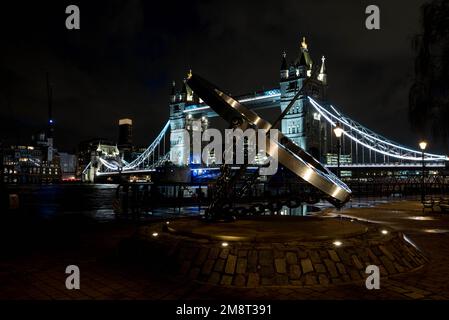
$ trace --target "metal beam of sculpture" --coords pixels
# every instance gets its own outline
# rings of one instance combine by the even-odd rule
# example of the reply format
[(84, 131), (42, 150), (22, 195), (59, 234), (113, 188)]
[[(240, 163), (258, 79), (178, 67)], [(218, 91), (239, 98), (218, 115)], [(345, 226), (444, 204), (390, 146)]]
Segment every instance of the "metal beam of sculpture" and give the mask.
[[(336, 206), (340, 206), (349, 200), (352, 191), (339, 179), (331, 172), (309, 154), (285, 136), (279, 133), (279, 141), (274, 141), (267, 136), (267, 154), (271, 156), (277, 154), (279, 162), (303, 180), (317, 188), (327, 195), (327, 199)], [(263, 119), (230, 96), (226, 94), (215, 86), (199, 76), (194, 74), (187, 81), (188, 84), (196, 94), (212, 108), (217, 114), (230, 123), (234, 123), (236, 119), (241, 119), (257, 129), (264, 129), (268, 131), (272, 126), (269, 122)]]

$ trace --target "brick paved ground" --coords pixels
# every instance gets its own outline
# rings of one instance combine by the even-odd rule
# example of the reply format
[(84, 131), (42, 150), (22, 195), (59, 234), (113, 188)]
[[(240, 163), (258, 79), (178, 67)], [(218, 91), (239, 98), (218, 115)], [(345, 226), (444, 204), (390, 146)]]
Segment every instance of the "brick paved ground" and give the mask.
[[(388, 223), (390, 227), (404, 231), (429, 257), (430, 261), (424, 268), (413, 273), (381, 280), (381, 290), (367, 290), (363, 283), (335, 286), (309, 288), (275, 287), (254, 289), (217, 287), (172, 277), (156, 267), (152, 269), (152, 262), (147, 259), (138, 259), (133, 255), (126, 259), (122, 257), (118, 260), (116, 254), (119, 241), (135, 233), (135, 227), (129, 224), (114, 223), (107, 225), (95, 226), (76, 231), (57, 233), (57, 241), (46, 241), (42, 244), (33, 246), (33, 242), (39, 243), (39, 237), (51, 238), (53, 234), (40, 233), (35, 230), (29, 235), (16, 235), (16, 239), (23, 238), (20, 253), (14, 252), (3, 255), (0, 261), (0, 299), (213, 299), (235, 298), (250, 299), (449, 299), (449, 216), (437, 212), (422, 214), (419, 202), (399, 201), (379, 205), (375, 208), (352, 208), (336, 213), (375, 222)], [(65, 287), (65, 267), (70, 264), (79, 265), (81, 272), (81, 290), (68, 291)], [(3, 240), (1, 247), (3, 252), (9, 244)], [(36, 240), (28, 244), (31, 236)], [(137, 255), (145, 258), (145, 252)], [(325, 214), (336, 214), (332, 211)]]

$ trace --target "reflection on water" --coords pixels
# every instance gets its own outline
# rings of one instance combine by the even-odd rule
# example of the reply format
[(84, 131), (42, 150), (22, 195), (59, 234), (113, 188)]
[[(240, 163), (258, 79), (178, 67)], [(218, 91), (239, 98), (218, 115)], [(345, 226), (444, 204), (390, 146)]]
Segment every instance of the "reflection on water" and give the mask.
[(345, 207), (350, 208), (355, 208), (362, 207), (360, 208), (372, 207), (374, 206), (388, 203), (392, 201), (405, 200), (410, 200), (414, 201), (419, 200), (421, 199), (415, 195), (411, 195), (407, 196), (403, 196), (381, 197), (353, 197), (345, 206)]
[(30, 213), (38, 215), (40, 217), (50, 219), (60, 215), (75, 214), (83, 214), (98, 220), (108, 220), (114, 218), (112, 207), (112, 201), (117, 185), (109, 184), (54, 184), (52, 185), (37, 185), (15, 186), (10, 188), (12, 192), (18, 192), (20, 199), (20, 204), (22, 209)]
[[(59, 216), (68, 215), (81, 215), (89, 217), (99, 221), (106, 221), (115, 219), (115, 215), (112, 207), (112, 202), (115, 196), (117, 185), (113, 184), (56, 184), (52, 185), (38, 185), (14, 186), (10, 187), (10, 192), (18, 193), (20, 197), (20, 205), (23, 210), (44, 219), (51, 219)], [(205, 208), (192, 207), (174, 208), (159, 208), (142, 215), (142, 218), (149, 217), (171, 217), (204, 214)]]
[(184, 206), (186, 207), (178, 208), (180, 207), (172, 208), (159, 208), (155, 209), (151, 212), (147, 213), (150, 215), (156, 217), (178, 217), (183, 216), (204, 215), (205, 213), (205, 207), (192, 206)]
[[(111, 184), (55, 184), (53, 185), (44, 185), (10, 186), (11, 192), (19, 193), (21, 207), (26, 211), (40, 217), (50, 219), (61, 215), (76, 214), (80, 214), (88, 216), (96, 220), (111, 220), (115, 218), (112, 207), (112, 201), (114, 197), (117, 185)], [(200, 208), (196, 206), (176, 208), (160, 208), (147, 213), (145, 216), (152, 217), (166, 217), (187, 216), (204, 214), (205, 207)], [(281, 211), (282, 215), (304, 216), (328, 208), (333, 207), (330, 203), (322, 201), (312, 206), (305, 205), (294, 208), (283, 207)], [(357, 198), (350, 201), (344, 207), (370, 207), (374, 205), (391, 201), (391, 199), (367, 198)]]
[(317, 212), (321, 210), (321, 209), (315, 206), (305, 205), (301, 205), (295, 208), (290, 208), (286, 206), (283, 206), (280, 212), (282, 214), (280, 215), (300, 216), (304, 216), (312, 214)]
[[(189, 206), (188, 207), (176, 208), (162, 208), (156, 209), (148, 213), (153, 216), (163, 217), (167, 217), (174, 216), (172, 217), (199, 215), (204, 215), (207, 207)], [(280, 211), (280, 215), (303, 216), (312, 214), (317, 212), (321, 210), (321, 209), (315, 206), (306, 205), (302, 205), (295, 208), (290, 208), (284, 205)], [(267, 210), (265, 214), (271, 214)]]

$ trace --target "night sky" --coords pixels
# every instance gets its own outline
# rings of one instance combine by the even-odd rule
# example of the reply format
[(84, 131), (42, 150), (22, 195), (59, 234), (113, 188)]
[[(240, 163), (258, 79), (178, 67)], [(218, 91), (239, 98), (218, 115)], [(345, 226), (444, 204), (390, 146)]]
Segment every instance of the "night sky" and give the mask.
[[(28, 142), (31, 134), (46, 126), (47, 104), (45, 73), (49, 72), (53, 88), (56, 146), (61, 150), (72, 151), (80, 141), (95, 137), (102, 137), (116, 140), (118, 133), (117, 123), (119, 118), (128, 117), (134, 119), (134, 140), (137, 145), (148, 145), (160, 130), (168, 117), (168, 95), (172, 80), (176, 80), (179, 87), (189, 69), (235, 95), (278, 86), (281, 54), (285, 49), (289, 61), (297, 57), (302, 36), (306, 36), (314, 63), (318, 63), (322, 54), (326, 55), (330, 101), (345, 113), (377, 132), (399, 142), (415, 147), (418, 137), (411, 131), (407, 116), (408, 92), (414, 77), (414, 53), (411, 43), (412, 37), (420, 32), (420, 6), (424, 1), (415, 0), (399, 1), (272, 1), (259, 0), (255, 1), (82, 1), (77, 0), (52, 2), (44, 1), (2, 3), (0, 11), (0, 114), (1, 118), (0, 137), (7, 143)], [(381, 30), (371, 31), (365, 28), (365, 7), (370, 4), (377, 4), (381, 11)], [(78, 5), (81, 12), (81, 30), (66, 30), (65, 25), (65, 7), (70, 4)]]

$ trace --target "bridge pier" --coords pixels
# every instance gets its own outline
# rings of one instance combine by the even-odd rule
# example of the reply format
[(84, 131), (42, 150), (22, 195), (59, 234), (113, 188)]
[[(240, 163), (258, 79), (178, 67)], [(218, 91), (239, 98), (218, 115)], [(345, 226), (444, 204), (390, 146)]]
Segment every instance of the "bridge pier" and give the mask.
[(91, 165), (85, 172), (84, 171), (81, 178), (82, 180), (82, 182), (93, 183), (95, 183), (95, 180), (97, 168), (95, 166)]

